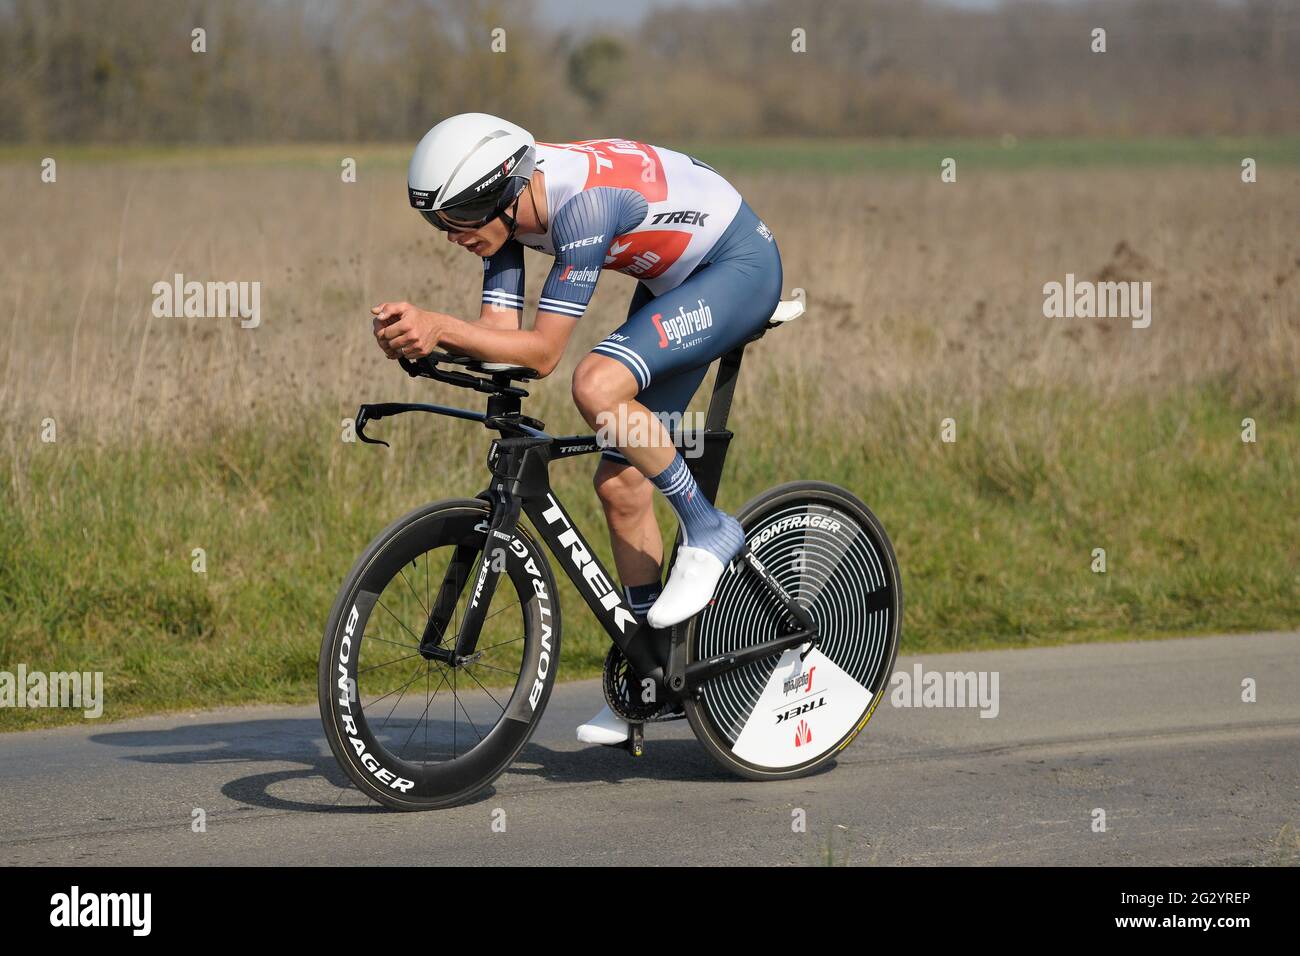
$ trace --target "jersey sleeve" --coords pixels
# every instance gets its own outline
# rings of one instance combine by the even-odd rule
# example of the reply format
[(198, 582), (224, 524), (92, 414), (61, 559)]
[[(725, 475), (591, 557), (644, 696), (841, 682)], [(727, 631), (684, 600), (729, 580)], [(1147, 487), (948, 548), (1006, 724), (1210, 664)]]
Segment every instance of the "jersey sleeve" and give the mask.
[(591, 298), (611, 244), (617, 236), (634, 228), (642, 222), (648, 209), (647, 200), (633, 190), (603, 187), (580, 192), (558, 209), (550, 226), (555, 261), (543, 287), (538, 309), (579, 318), (584, 314)]
[(484, 269), (482, 299), (483, 304), (510, 310), (522, 311), (524, 302), (524, 261), (523, 246), (516, 240), (510, 239), (494, 255), (483, 259)]

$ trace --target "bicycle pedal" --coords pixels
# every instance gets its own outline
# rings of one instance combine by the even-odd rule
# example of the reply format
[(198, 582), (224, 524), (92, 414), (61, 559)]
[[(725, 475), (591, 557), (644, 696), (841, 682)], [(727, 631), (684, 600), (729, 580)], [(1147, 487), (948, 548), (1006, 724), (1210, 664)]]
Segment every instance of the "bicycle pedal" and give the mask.
[(636, 757), (640, 757), (644, 755), (644, 724), (639, 722), (634, 722), (629, 725), (629, 733), (628, 738), (624, 746), (631, 756)]

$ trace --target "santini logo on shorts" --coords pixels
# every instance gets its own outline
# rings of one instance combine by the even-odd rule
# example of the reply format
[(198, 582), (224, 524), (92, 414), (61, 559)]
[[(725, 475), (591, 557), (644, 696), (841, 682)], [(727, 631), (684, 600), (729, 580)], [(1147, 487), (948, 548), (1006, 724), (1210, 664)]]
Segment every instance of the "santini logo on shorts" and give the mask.
[(576, 268), (572, 265), (567, 265), (557, 280), (561, 282), (571, 282), (577, 284), (591, 284), (597, 281), (600, 270), (596, 268)]
[(679, 307), (679, 313), (666, 319), (658, 312), (651, 317), (660, 336), (659, 348), (668, 348), (671, 344), (681, 344), (684, 339), (713, 325), (711, 309), (701, 299), (697, 299), (698, 308), (688, 311), (683, 307)]

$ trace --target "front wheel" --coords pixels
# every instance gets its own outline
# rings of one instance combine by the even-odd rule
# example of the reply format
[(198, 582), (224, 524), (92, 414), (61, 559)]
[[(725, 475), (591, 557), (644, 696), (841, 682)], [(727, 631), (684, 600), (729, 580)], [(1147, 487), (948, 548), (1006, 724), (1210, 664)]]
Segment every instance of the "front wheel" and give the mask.
[[(799, 481), (772, 488), (748, 503), (738, 514), (750, 549), (786, 592), (811, 614), (821, 638), (819, 646), (804, 645), (748, 664), (708, 680), (697, 695), (686, 700), (686, 712), (697, 737), (710, 755), (726, 768), (749, 779), (784, 779), (808, 775), (833, 760), (864, 727), (885, 692), (897, 656), (902, 606), (901, 580), (893, 549), (880, 522), (860, 500), (842, 488), (822, 482)], [(787, 613), (743, 561), (736, 560), (723, 575), (711, 604), (688, 624), (688, 661), (712, 660), (753, 644), (778, 638), (786, 631)]]
[(556, 586), (547, 558), (523, 526), (517, 528), (508, 546), (499, 550), (505, 566), (489, 603), (472, 660), (457, 666), (420, 653), (427, 630), (439, 647), (453, 646), (466, 608), (481, 595), (476, 583), (491, 513), (483, 500), (465, 499), (434, 503), (404, 516), (379, 535), (355, 564), (341, 589), (327, 623), (319, 661), (319, 700), (325, 735), (339, 764), (362, 792), (393, 809), (414, 810), (448, 806), (470, 798), (502, 773), (528, 741), (549, 699), (559, 661), (560, 619)]

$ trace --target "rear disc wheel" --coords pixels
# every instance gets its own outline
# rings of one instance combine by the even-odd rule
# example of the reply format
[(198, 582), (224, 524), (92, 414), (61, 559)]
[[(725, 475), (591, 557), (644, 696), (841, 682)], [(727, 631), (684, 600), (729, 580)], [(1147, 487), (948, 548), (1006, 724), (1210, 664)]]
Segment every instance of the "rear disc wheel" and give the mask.
[[(772, 488), (746, 505), (738, 515), (751, 551), (785, 591), (812, 615), (822, 641), (815, 647), (808, 644), (756, 661), (708, 680), (686, 703), (687, 715), (701, 744), (723, 767), (748, 779), (785, 779), (807, 775), (832, 761), (864, 727), (884, 693), (897, 656), (902, 606), (901, 581), (893, 549), (880, 522), (860, 500), (844, 489), (823, 482), (801, 481)], [(687, 637), (688, 661), (713, 660), (753, 644), (778, 638), (792, 629), (789, 616), (743, 561), (737, 560), (724, 573), (711, 604), (691, 621)]]

